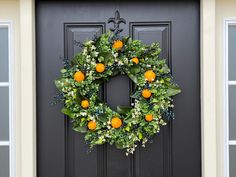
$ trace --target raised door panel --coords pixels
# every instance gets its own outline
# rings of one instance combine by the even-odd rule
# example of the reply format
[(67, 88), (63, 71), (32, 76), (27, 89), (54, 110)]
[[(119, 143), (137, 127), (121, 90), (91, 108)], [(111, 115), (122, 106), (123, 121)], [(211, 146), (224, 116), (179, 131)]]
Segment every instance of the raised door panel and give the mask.
[[(162, 128), (159, 134), (155, 135), (152, 140), (150, 144), (147, 144), (145, 148), (140, 147), (135, 156), (135, 160), (136, 168), (135, 167), (137, 177), (152, 177), (154, 173), (156, 176), (165, 177), (169, 177), (172, 171), (170, 162), (172, 157), (171, 156), (171, 133), (172, 129), (171, 126), (171, 122), (169, 122), (168, 125)], [(171, 22), (130, 22), (130, 35), (134, 39), (142, 40), (141, 41), (146, 44), (150, 44), (153, 42), (158, 42), (162, 50), (159, 56), (161, 58), (165, 58), (170, 67), (171, 60), (170, 56), (171, 56), (170, 44), (171, 38), (170, 40)]]
[[(65, 117), (67, 121), (65, 125), (66, 129), (65, 143), (66, 149), (66, 172), (67, 176), (72, 177), (84, 177), (84, 173), (88, 176), (93, 177), (101, 176), (102, 174), (103, 167), (102, 163), (103, 159), (103, 147), (96, 147), (90, 152), (88, 152), (88, 146), (85, 142), (83, 134), (76, 132), (72, 130), (72, 125), (69, 118)], [(65, 49), (65, 58), (70, 59), (77, 53), (82, 50), (81, 45), (87, 40), (92, 39), (97, 36), (100, 36), (105, 30), (105, 23), (75, 23), (73, 24), (65, 24), (64, 27), (65, 43), (64, 47)], [(92, 171), (91, 169), (92, 166)]]

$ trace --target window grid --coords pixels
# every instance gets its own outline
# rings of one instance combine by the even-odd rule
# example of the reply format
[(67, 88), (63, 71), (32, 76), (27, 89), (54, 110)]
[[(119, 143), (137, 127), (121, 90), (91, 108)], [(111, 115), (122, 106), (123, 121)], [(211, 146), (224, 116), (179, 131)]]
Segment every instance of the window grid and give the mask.
[(8, 32), (8, 73), (8, 81), (6, 82), (0, 82), (0, 88), (8, 88), (8, 98), (9, 104), (8, 115), (9, 127), (8, 131), (9, 133), (9, 137), (7, 141), (3, 140), (5, 141), (0, 140), (0, 148), (3, 147), (8, 147), (9, 157), (9, 177), (13, 177), (15, 176), (13, 164), (14, 164), (13, 141), (13, 120), (13, 116), (12, 97), (13, 99), (12, 90), (12, 69), (11, 71), (12, 62), (12, 22), (10, 21), (0, 21), (0, 28), (7, 28)]
[(234, 19), (225, 20), (225, 26), (224, 30), (225, 39), (224, 43), (225, 49), (224, 57), (225, 61), (225, 67), (224, 65), (225, 73), (225, 84), (224, 88), (225, 92), (225, 118), (226, 116), (225, 123), (225, 155), (226, 159), (225, 164), (225, 171), (226, 177), (232, 177), (232, 174), (230, 174), (230, 147), (235, 147), (236, 145), (236, 139), (230, 140), (229, 131), (230, 131), (229, 126), (229, 104), (230, 106), (229, 99), (229, 87), (232, 86), (236, 86), (236, 80), (229, 80), (229, 38), (229, 27), (234, 26), (236, 26), (236, 18)]

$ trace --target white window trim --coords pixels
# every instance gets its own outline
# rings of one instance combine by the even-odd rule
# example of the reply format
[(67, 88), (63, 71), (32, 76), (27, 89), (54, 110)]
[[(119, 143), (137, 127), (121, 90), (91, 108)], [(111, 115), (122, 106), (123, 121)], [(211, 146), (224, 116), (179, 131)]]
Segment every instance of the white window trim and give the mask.
[(9, 89), (9, 141), (0, 141), (0, 146), (8, 146), (9, 148), (9, 173), (10, 177), (15, 177), (15, 161), (14, 136), (14, 126), (13, 121), (14, 123), (13, 102), (14, 97), (13, 86), (13, 66), (14, 62), (13, 61), (14, 55), (13, 50), (14, 52), (13, 45), (13, 24), (11, 20), (0, 20), (0, 27), (7, 27), (8, 29), (8, 66), (8, 78), (9, 76), (8, 82), (0, 82), (0, 86), (3, 87), (8, 87)]
[(228, 74), (229, 76), (228, 62), (229, 58), (228, 57), (228, 39), (229, 35), (228, 34), (229, 26), (236, 26), (236, 18), (229, 18), (224, 20), (224, 90), (224, 118), (223, 116), (224, 122), (224, 157), (225, 161), (224, 166), (224, 172), (226, 177), (230, 177), (229, 170), (229, 146), (232, 145), (236, 145), (236, 141), (229, 140), (229, 98), (228, 100), (229, 95), (228, 90), (230, 85), (236, 85), (236, 81), (231, 81), (230, 82)]

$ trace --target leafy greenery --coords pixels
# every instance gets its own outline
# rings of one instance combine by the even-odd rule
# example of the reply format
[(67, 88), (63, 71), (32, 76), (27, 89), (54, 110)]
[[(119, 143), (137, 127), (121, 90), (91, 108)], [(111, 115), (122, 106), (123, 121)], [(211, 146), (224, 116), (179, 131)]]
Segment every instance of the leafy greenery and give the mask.
[[(114, 42), (118, 39), (110, 32), (100, 36), (96, 41), (90, 40), (84, 43), (84, 49), (72, 59), (69, 67), (61, 69), (61, 77), (55, 80), (55, 84), (58, 89), (63, 95), (64, 107), (61, 111), (69, 117), (73, 123), (73, 130), (86, 134), (84, 139), (89, 143), (91, 148), (97, 145), (106, 143), (113, 144), (120, 149), (127, 149), (127, 154), (135, 152), (134, 151), (140, 141), (144, 147), (148, 139), (160, 131), (160, 127), (166, 125), (164, 116), (173, 106), (171, 97), (181, 92), (180, 89), (176, 83), (174, 82), (167, 65), (165, 59), (159, 58), (161, 50), (158, 43), (154, 43), (150, 45), (143, 44), (138, 40), (133, 40), (127, 36), (121, 39), (123, 46), (119, 49), (113, 47)], [(135, 90), (131, 96), (134, 101), (131, 107), (118, 106), (116, 111), (113, 110), (99, 98), (99, 91), (102, 84), (110, 78), (119, 74), (126, 74), (135, 84)], [(113, 117), (119, 117), (122, 121), (122, 126), (118, 128), (112, 128), (111, 121)], [(152, 82), (148, 82), (145, 78), (145, 71), (152, 70), (156, 76)], [(83, 72), (85, 76), (84, 80), (79, 82), (74, 79), (74, 74), (79, 71)], [(104, 72), (96, 72), (96, 63), (102, 63), (106, 66)], [(152, 94), (150, 98), (143, 98), (142, 91), (147, 88)], [(87, 124), (91, 121), (96, 121), (96, 126), (95, 130), (90, 130)], [(85, 109), (81, 105), (82, 100), (89, 100), (89, 107)], [(148, 114), (153, 115), (153, 120), (148, 121), (144, 118)], [(134, 57), (138, 58), (138, 63), (131, 61)]]

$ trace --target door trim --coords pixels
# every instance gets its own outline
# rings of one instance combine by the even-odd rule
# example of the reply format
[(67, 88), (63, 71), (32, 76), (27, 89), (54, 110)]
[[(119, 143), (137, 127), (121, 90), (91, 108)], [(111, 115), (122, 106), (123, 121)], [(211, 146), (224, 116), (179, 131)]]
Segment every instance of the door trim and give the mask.
[(201, 83), (200, 81), (201, 87), (201, 127), (202, 137), (201, 141), (202, 143), (202, 177), (217, 177), (217, 149), (216, 136), (217, 138), (216, 129), (216, 74), (215, 69), (216, 65), (215, 48), (215, 0), (201, 0), (200, 7), (201, 19), (200, 17), (201, 35), (201, 44), (200, 48), (201, 52), (201, 61), (200, 59), (201, 67)]
[[(20, 158), (17, 159), (16, 164), (17, 168), (21, 169), (17, 177), (36, 177), (36, 115), (36, 79), (35, 75), (36, 71), (35, 52), (35, 4), (34, 0), (19, 0), (20, 18), (20, 49), (21, 53), (20, 58), (20, 62), (21, 70), (19, 71), (21, 87), (17, 89), (21, 90), (21, 94), (16, 96), (20, 101), (19, 107), (20, 107), (21, 122), (16, 128), (21, 132), (20, 139), (21, 144), (18, 150), (16, 151), (20, 153)], [(202, 139), (201, 137), (202, 145), (202, 177), (208, 177), (217, 176), (217, 172), (216, 133), (216, 111), (215, 104), (216, 106), (215, 67), (215, 0), (201, 0), (200, 4), (201, 28), (201, 61), (201, 119)]]

